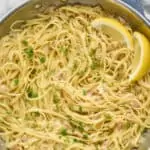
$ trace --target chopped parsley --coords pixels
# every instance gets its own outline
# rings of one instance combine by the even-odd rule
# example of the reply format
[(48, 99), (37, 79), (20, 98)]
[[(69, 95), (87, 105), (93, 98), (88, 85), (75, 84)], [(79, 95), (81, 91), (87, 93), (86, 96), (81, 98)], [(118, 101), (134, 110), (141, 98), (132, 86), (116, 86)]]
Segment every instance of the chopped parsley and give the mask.
[(67, 137), (65, 137), (64, 140), (65, 143), (70, 143), (71, 142), (69, 138)]
[(74, 138), (73, 141), (74, 143), (78, 142), (78, 140)]
[(40, 58), (40, 62), (43, 63), (45, 63), (46, 59), (44, 56)]
[(40, 116), (40, 112), (36, 111), (38, 112), (33, 112), (33, 116), (35, 117), (39, 117)]
[(100, 67), (100, 61), (98, 60), (93, 60), (93, 62), (91, 66), (91, 69), (94, 70)]
[(29, 59), (32, 59), (34, 54), (33, 49), (32, 47), (29, 47), (24, 50), (26, 54)]
[(67, 134), (67, 129), (66, 128), (62, 128), (60, 131), (60, 133), (62, 136), (66, 136)]
[(55, 94), (53, 97), (53, 103), (58, 104), (60, 100), (58, 96)]
[(38, 117), (40, 116), (40, 113), (39, 112), (35, 112), (35, 116)]
[(90, 54), (91, 58), (93, 56), (95, 56), (96, 50), (97, 49), (91, 49)]
[(83, 112), (82, 108), (83, 107), (79, 106), (79, 112)]
[(85, 97), (87, 94), (87, 92), (84, 88), (82, 92)]
[(10, 111), (5, 112), (9, 115), (13, 113)]
[(38, 96), (38, 94), (31, 89), (29, 89), (28, 92), (28, 97), (31, 98), (37, 98)]
[(125, 124), (126, 129), (130, 128), (132, 123), (128, 122)]
[(105, 118), (107, 121), (111, 121), (112, 120), (112, 116), (109, 114), (105, 114)]
[(24, 40), (21, 41), (24, 46), (28, 46), (28, 41)]
[(79, 122), (78, 128), (80, 132), (84, 132), (84, 130), (83, 123), (81, 122)]
[(74, 60), (72, 68), (72, 72), (74, 72), (78, 67), (78, 62), (75, 60)]
[(16, 87), (19, 83), (19, 79), (14, 79), (14, 84)]
[(88, 134), (83, 134), (83, 138), (86, 139), (88, 139)]
[(82, 122), (69, 119), (71, 120), (69, 120), (71, 127), (72, 125), (73, 129), (77, 129), (81, 132), (84, 132), (84, 126)]
[(60, 49), (60, 53), (61, 51), (66, 57), (68, 54), (68, 48), (62, 47), (60, 47), (59, 51)]
[(91, 69), (94, 70), (97, 68), (97, 64), (95, 63), (94, 62), (91, 66)]

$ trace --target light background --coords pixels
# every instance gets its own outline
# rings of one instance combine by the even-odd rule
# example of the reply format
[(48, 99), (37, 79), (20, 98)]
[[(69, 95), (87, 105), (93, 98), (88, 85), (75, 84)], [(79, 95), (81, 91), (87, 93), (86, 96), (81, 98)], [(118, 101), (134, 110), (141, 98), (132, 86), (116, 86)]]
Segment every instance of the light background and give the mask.
[(6, 13), (13, 8), (17, 7), (18, 6), (25, 1), (28, 1), (26, 0), (0, 0), (0, 17), (4, 15)]

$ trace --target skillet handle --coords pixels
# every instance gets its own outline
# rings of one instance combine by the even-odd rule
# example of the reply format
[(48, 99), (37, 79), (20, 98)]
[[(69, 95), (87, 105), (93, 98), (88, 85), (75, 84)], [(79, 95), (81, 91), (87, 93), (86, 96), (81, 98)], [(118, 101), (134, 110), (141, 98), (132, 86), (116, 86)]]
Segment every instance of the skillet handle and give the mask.
[(142, 15), (146, 20), (150, 22), (150, 0), (123, 0), (125, 3), (132, 7)]

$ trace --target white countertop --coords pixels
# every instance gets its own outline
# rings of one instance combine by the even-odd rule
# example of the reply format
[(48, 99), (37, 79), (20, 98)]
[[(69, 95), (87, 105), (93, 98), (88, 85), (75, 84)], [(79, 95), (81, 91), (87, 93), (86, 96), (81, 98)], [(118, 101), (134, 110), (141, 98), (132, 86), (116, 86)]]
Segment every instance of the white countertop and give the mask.
[(0, 0), (0, 18), (2, 16), (10, 10), (13, 9), (13, 8), (18, 6), (25, 1), (28, 1), (26, 0)]

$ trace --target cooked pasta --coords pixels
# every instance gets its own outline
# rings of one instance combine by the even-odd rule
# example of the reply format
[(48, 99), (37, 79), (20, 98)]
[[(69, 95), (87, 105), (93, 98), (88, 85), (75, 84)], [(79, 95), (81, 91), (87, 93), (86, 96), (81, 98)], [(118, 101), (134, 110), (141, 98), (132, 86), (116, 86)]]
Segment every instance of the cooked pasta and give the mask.
[[(96, 30), (91, 27), (91, 21), (102, 16), (113, 17), (113, 16), (103, 11), (99, 6), (95, 7), (81, 6), (65, 6), (58, 8), (50, 7), (49, 10), (33, 19), (26, 21), (17, 21), (11, 27), (11, 32), (0, 40), (0, 132), (0, 136), (4, 141), (8, 149), (13, 150), (108, 150), (130, 150), (138, 147), (140, 138), (144, 131), (150, 127), (150, 99), (149, 95), (150, 89), (150, 76), (149, 72), (141, 81), (132, 84), (128, 82), (128, 77), (131, 71), (131, 63), (134, 56), (134, 50), (126, 47), (123, 41), (115, 41), (101, 30)], [(132, 34), (132, 30), (128, 24), (120, 17), (115, 16), (115, 18), (121, 22)], [(15, 26), (21, 24), (19, 28)]]

